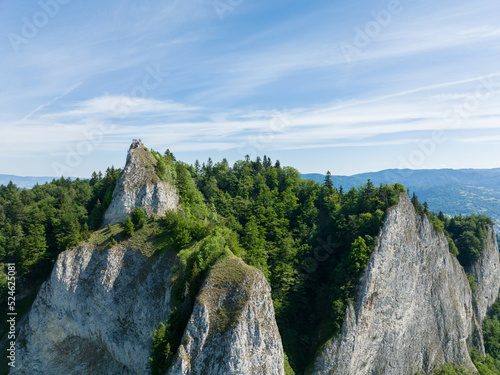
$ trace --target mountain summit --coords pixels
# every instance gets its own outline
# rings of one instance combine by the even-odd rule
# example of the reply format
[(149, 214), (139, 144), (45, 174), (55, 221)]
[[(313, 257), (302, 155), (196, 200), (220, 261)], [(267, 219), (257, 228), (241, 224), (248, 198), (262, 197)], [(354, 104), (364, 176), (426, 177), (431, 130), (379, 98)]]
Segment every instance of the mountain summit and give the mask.
[(177, 211), (179, 203), (179, 199), (175, 187), (169, 182), (162, 180), (157, 172), (159, 160), (144, 145), (140, 140), (134, 140), (129, 149), (126, 164), (124, 169), (120, 175), (113, 193), (112, 201), (105, 214), (104, 221), (104, 225), (113, 224), (125, 221), (127, 217), (135, 207), (142, 207), (149, 216), (163, 216), (168, 210)]

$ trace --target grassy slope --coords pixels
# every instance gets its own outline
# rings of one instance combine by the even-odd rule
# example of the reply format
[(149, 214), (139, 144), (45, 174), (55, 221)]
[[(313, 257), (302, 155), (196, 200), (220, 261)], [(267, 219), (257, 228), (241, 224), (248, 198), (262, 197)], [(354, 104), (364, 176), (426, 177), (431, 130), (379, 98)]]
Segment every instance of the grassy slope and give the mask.
[[(220, 333), (222, 334), (235, 327), (238, 321), (244, 306), (249, 297), (249, 293), (243, 286), (257, 277), (260, 271), (246, 264), (238, 257), (230, 256), (221, 260), (213, 266), (208, 276), (205, 286), (202, 290), (199, 298), (201, 302), (208, 306), (211, 324), (210, 330), (210, 334)], [(222, 306), (216, 308), (212, 302), (224, 300)]]

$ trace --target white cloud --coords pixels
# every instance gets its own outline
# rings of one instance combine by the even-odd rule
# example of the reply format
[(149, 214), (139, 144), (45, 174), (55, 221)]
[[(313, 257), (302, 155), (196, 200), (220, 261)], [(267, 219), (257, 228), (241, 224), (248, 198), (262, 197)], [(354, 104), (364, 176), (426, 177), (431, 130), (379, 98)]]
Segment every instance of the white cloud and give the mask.
[(78, 103), (74, 105), (75, 109), (70, 110), (57, 113), (45, 114), (44, 117), (51, 118), (57, 117), (68, 118), (84, 118), (90, 116), (97, 116), (105, 118), (124, 118), (135, 115), (144, 114), (159, 114), (164, 116), (181, 112), (187, 112), (199, 110), (199, 108), (185, 105), (169, 100), (164, 101), (145, 98), (136, 98), (128, 96), (110, 95), (91, 99)]
[(500, 136), (485, 136), (481, 137), (473, 137), (461, 139), (459, 141), (463, 143), (483, 143), (500, 142)]
[[(141, 138), (149, 144), (172, 144), (179, 150), (221, 150), (238, 147), (247, 144), (256, 144), (265, 149), (299, 149), (343, 146), (347, 147), (400, 145), (414, 142), (416, 133), (418, 138), (424, 138), (434, 130), (443, 130), (450, 133), (470, 129), (497, 129), (500, 118), (500, 113), (495, 96), (481, 102), (477, 109), (457, 122), (457, 114), (449, 119), (442, 118), (447, 110), (463, 103), (463, 97), (442, 93), (452, 87), (467, 84), (474, 86), (481, 76), (464, 80), (420, 87), (382, 96), (318, 107), (293, 108), (283, 111), (269, 110), (216, 112), (207, 120), (200, 120), (199, 116), (205, 109), (174, 102), (118, 96), (104, 96), (76, 103), (70, 111), (36, 113), (28, 120), (12, 126), (1, 125), (3, 149), (13, 151), (29, 147), (36, 151), (61, 149), (69, 143), (84, 140), (103, 123), (115, 125), (104, 144), (118, 150), (133, 138)], [(119, 105), (125, 105), (128, 113), (125, 119), (120, 119)], [(484, 142), (492, 140), (485, 137), (466, 140), (463, 142)], [(447, 97), (445, 101), (435, 101), (433, 97)], [(170, 115), (180, 113), (186, 118), (180, 119)], [(423, 97), (420, 92), (429, 92)]]

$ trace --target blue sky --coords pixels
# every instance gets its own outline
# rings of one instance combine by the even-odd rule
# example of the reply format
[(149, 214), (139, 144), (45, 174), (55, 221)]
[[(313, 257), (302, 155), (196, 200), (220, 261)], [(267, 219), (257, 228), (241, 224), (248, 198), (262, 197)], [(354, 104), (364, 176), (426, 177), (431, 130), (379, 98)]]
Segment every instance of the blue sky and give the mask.
[(125, 164), (126, 151), (133, 138), (141, 138), (147, 146), (163, 152), (168, 147), (178, 158), (187, 162), (228, 159), (231, 163), (248, 155), (267, 155), (306, 173), (331, 171), (335, 174), (349, 174), (393, 168), (500, 168), (500, 3), (489, 0), (459, 1), (394, 0), (390, 1), (265, 1), (257, 0), (109, 1), (46, 0), (24, 2), (4, 0), (0, 4), (0, 174), (88, 177), (92, 171)]

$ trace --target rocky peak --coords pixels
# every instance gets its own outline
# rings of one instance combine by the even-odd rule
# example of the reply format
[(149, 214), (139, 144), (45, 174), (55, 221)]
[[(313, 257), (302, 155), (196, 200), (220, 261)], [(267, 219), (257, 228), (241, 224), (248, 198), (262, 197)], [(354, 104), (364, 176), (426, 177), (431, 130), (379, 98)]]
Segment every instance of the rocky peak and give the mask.
[(167, 375), (193, 375), (200, 374), (223, 375), (250, 374), (273, 375), (284, 375), (284, 356), (280, 334), (276, 323), (270, 287), (261, 271), (247, 265), (239, 258), (231, 257), (217, 264), (211, 271), (200, 292), (173, 365)]
[(150, 217), (164, 215), (166, 211), (170, 210), (177, 211), (179, 204), (179, 199), (175, 187), (168, 183), (161, 180), (155, 170), (157, 162), (155, 158), (140, 140), (134, 140), (129, 149), (125, 167), (119, 177), (114, 191), (111, 203), (105, 214), (104, 221), (104, 225), (111, 224), (111, 225), (125, 221), (127, 217), (135, 207), (142, 207)]
[(143, 144), (141, 139), (133, 139), (131, 146), (130, 145), (129, 151), (136, 148), (140, 147), (144, 147), (144, 144)]
[[(436, 232), (426, 217), (421, 217), (415, 210), (407, 195), (402, 194), (398, 205), (388, 212), (384, 225), (365, 271), (361, 279), (356, 303), (348, 307), (340, 337), (331, 339), (320, 351), (314, 366), (314, 374), (369, 374), (380, 373), (391, 375), (422, 373), (430, 373), (442, 363), (453, 363), (461, 365), (475, 373), (476, 369), (470, 358), (468, 350), (474, 345), (484, 354), (484, 348), (480, 323), (486, 311), (494, 301), (498, 294), (499, 266), (495, 237), (491, 230), (486, 250), (473, 269), (479, 284), (474, 294), (471, 289), (464, 270), (456, 258), (449, 252), (447, 240), (443, 233)], [(479, 315), (474, 307), (476, 302)]]

